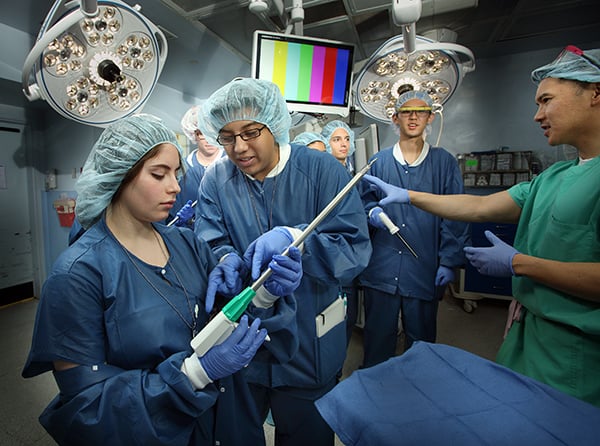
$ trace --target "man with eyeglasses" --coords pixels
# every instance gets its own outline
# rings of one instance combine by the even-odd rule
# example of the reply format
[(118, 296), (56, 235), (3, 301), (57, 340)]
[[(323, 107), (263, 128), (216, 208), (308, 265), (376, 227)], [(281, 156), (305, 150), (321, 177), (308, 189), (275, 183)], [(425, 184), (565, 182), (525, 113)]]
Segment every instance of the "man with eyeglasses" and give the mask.
[[(463, 246), (468, 242), (468, 224), (440, 218), (411, 207), (392, 205), (386, 207), (385, 212), (400, 229), (400, 233), (416, 252), (416, 256), (408, 250), (399, 239), (390, 233), (381, 220), (382, 209), (377, 205), (382, 195), (376, 190), (366, 190), (362, 197), (369, 215), (373, 252), (368, 266), (358, 278), (364, 290), (364, 367), (371, 367), (394, 356), (397, 348), (399, 313), (404, 334), (404, 351), (417, 340), (435, 342), (438, 302), (442, 298), (446, 285), (454, 279), (454, 269), (464, 264)], [(398, 129), (399, 141), (393, 146), (373, 156), (378, 160), (370, 169), (370, 174), (387, 183), (401, 187), (441, 194), (463, 193), (463, 181), (456, 159), (443, 148), (430, 146), (425, 140), (426, 128), (434, 119), (432, 98), (425, 92), (413, 90), (412, 85), (403, 85), (400, 89), (392, 121)]]
[[(195, 229), (198, 236), (208, 241), (221, 261), (219, 265), (226, 280), (232, 271), (249, 272), (247, 284), (226, 282), (230, 288), (218, 290), (226, 299), (234, 296), (266, 269), (273, 255), (283, 252), (312, 220), (322, 211), (348, 182), (348, 174), (338, 160), (303, 146), (295, 145), (293, 151), (288, 143), (291, 120), (286, 103), (276, 84), (263, 80), (246, 78), (233, 81), (218, 90), (204, 103), (199, 118), (199, 126), (208, 139), (222, 145), (228, 156), (215, 162), (206, 172), (199, 190), (199, 203)], [(303, 242), (303, 279), (294, 293), (296, 300), (299, 349), (293, 358), (279, 357), (276, 338), (265, 344), (245, 371), (257, 406), (257, 419), (264, 421), (270, 408), (275, 424), (275, 445), (334, 446), (334, 434), (314, 405), (314, 401), (334, 387), (337, 373), (343, 365), (346, 349), (343, 301), (338, 298), (338, 282), (354, 278), (367, 264), (371, 251), (366, 217), (358, 191), (354, 188), (328, 216)], [(265, 296), (262, 300), (250, 304), (264, 309), (265, 317), (279, 304)], [(265, 359), (274, 356), (281, 361), (273, 366)]]
[(575, 46), (567, 46), (554, 61), (533, 71), (530, 76), (537, 86), (535, 99), (538, 106), (534, 119), (541, 127), (551, 146), (567, 144), (577, 148), (579, 157), (574, 160), (556, 162), (531, 181), (519, 183), (508, 190), (485, 196), (464, 195), (450, 196), (423, 193), (411, 185), (398, 187), (371, 177), (366, 179), (386, 197), (380, 204), (388, 203), (408, 209), (420, 209), (449, 219), (469, 221), (499, 221), (519, 223), (513, 247), (505, 243), (487, 230), (486, 236), (492, 246), (484, 248), (465, 247), (467, 258), (483, 274), (500, 277), (512, 277), (514, 301), (509, 315), (509, 330), (496, 358), (498, 363), (600, 407), (600, 272), (600, 49), (583, 51)]

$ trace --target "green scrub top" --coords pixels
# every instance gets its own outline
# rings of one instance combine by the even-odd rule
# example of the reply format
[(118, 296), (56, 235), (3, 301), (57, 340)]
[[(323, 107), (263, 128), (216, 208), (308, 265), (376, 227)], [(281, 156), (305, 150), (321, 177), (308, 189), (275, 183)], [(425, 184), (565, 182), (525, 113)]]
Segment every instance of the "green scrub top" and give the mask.
[[(513, 277), (513, 295), (526, 309), (521, 320), (513, 325), (497, 356), (497, 362), (600, 407), (600, 304), (572, 296), (545, 286), (525, 277)], [(578, 160), (557, 162), (532, 181), (515, 185), (508, 191), (513, 199), (522, 209), (514, 245), (518, 251), (537, 257), (565, 262), (600, 262), (600, 157), (578, 166)]]

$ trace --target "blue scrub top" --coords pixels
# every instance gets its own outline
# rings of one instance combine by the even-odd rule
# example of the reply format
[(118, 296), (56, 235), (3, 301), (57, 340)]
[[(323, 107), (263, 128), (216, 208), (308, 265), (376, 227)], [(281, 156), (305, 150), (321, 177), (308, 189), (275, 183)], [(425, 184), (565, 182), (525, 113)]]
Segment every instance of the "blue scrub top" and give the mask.
[[(209, 271), (218, 263), (210, 248), (188, 229), (155, 225), (155, 229), (160, 232), (170, 253), (169, 263), (163, 268), (151, 265), (126, 252), (101, 219), (59, 257), (44, 285), (36, 319), (31, 350), (23, 372), (23, 377), (31, 377), (53, 369), (52, 361), (61, 360), (82, 365), (62, 372), (54, 372), (61, 393), (53, 400), (40, 417), (40, 422), (60, 445), (213, 444), (218, 441), (221, 445), (264, 444), (264, 431), (241, 371), (198, 390), (194, 390), (188, 378), (180, 370), (183, 360), (192, 353), (190, 345), (193, 307), (197, 304), (199, 308), (197, 324), (200, 329), (207, 323), (204, 302)], [(288, 297), (279, 299), (271, 309), (248, 308), (254, 316), (260, 316), (272, 339), (267, 347), (261, 347), (263, 358), (287, 360), (296, 352), (295, 301)], [(230, 429), (233, 421), (237, 429)]]
[[(280, 148), (280, 170), (276, 176), (268, 177), (261, 182), (250, 179), (227, 158), (218, 159), (206, 172), (200, 187), (200, 199), (196, 219), (196, 234), (209, 243), (218, 258), (229, 252), (237, 252), (241, 257), (249, 245), (264, 232), (276, 226), (288, 226), (303, 229), (321, 212), (348, 182), (348, 173), (341, 164), (330, 155), (294, 143), (291, 148), (287, 145)], [(300, 345), (298, 353), (288, 364), (265, 364), (255, 360), (248, 368), (248, 381), (271, 387), (288, 386), (303, 388), (318, 388), (330, 382), (343, 365), (346, 349), (346, 335), (343, 321), (319, 339), (316, 335), (316, 316), (338, 297), (339, 284), (349, 282), (361, 272), (367, 264), (371, 250), (365, 213), (357, 190), (353, 189), (329, 215), (305, 240), (302, 260), (304, 274), (300, 285), (294, 294), (298, 303), (297, 317)]]
[[(470, 242), (469, 235), (469, 227), (467, 223), (443, 219), (410, 205), (393, 203), (386, 206), (384, 211), (399, 228), (399, 232), (417, 253), (417, 259), (405, 247), (401, 240), (386, 229), (371, 228), (371, 236), (373, 251), (369, 264), (359, 278), (362, 285), (388, 293), (429, 301), (436, 299), (435, 286), (435, 277), (439, 264), (450, 268), (459, 267), (465, 263), (463, 247)], [(456, 160), (451, 154), (442, 148), (430, 147), (427, 155), (421, 164), (414, 166), (400, 164), (393, 155), (393, 148), (388, 148), (374, 155), (377, 160), (370, 169), (370, 174), (379, 178), (387, 183), (407, 189), (438, 194), (464, 194), (463, 180)], [(383, 197), (382, 193), (371, 188), (363, 188), (362, 195), (367, 211), (376, 206), (378, 201)]]

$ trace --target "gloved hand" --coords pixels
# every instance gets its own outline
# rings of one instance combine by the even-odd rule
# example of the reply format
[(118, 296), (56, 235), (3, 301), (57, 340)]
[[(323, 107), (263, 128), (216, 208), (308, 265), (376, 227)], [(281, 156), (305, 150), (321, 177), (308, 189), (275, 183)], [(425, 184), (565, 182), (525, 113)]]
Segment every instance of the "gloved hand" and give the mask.
[(207, 313), (211, 312), (214, 304), (215, 296), (217, 292), (227, 297), (232, 297), (238, 294), (242, 289), (242, 280), (247, 273), (247, 269), (243, 261), (237, 254), (232, 252), (226, 255), (224, 259), (210, 272), (208, 279), (208, 285), (206, 295), (205, 308)]
[(381, 221), (380, 216), (380, 215), (383, 211), (381, 207), (378, 206), (371, 209), (368, 215), (368, 223), (372, 226), (376, 228), (383, 229), (387, 229), (383, 222)]
[(188, 200), (186, 203), (175, 215), (179, 218), (175, 221), (174, 225), (179, 227), (186, 226), (189, 220), (194, 217), (195, 211), (192, 205), (192, 200)]
[(453, 269), (447, 267), (442, 265), (440, 265), (437, 270), (436, 274), (435, 283), (436, 286), (444, 286), (451, 282), (455, 280), (455, 275)]
[(408, 190), (389, 184), (374, 176), (366, 174), (361, 178), (369, 183), (369, 184), (374, 186), (386, 195), (379, 203), (380, 206), (384, 206), (391, 203), (406, 204), (410, 203), (408, 192)]
[(303, 275), (301, 253), (297, 247), (290, 247), (287, 257), (279, 254), (273, 255), (268, 267), (273, 271), (264, 284), (265, 289), (274, 296), (285, 296), (290, 294), (296, 290), (299, 285)]
[(201, 364), (209, 378), (214, 381), (232, 374), (240, 370), (250, 362), (258, 349), (262, 344), (266, 338), (267, 332), (264, 328), (259, 330), (261, 320), (257, 317), (248, 328), (248, 316), (244, 314), (241, 318), (238, 326), (224, 342), (209, 349), (206, 354), (199, 358)]
[(244, 254), (244, 262), (251, 267), (252, 280), (257, 280), (263, 269), (271, 260), (273, 256), (281, 254), (294, 240), (290, 232), (285, 227), (276, 227), (271, 230), (263, 234), (251, 243)]
[(513, 256), (520, 253), (515, 248), (502, 241), (490, 231), (485, 231), (486, 238), (492, 243), (492, 247), (477, 248), (475, 247), (465, 247), (464, 251), (467, 258), (474, 267), (482, 274), (499, 277), (508, 277), (514, 275), (514, 271), (512, 265)]

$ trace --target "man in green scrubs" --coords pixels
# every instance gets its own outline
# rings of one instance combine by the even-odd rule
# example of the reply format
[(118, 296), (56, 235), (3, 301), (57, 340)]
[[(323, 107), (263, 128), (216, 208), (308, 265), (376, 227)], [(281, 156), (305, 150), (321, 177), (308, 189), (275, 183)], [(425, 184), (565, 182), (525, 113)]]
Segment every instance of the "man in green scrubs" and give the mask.
[(497, 356), (498, 363), (600, 407), (600, 49), (583, 51), (573, 46), (567, 46), (554, 61), (532, 72), (532, 79), (538, 86), (535, 99), (539, 107), (533, 119), (539, 123), (550, 145), (568, 144), (578, 149), (578, 159), (556, 162), (531, 181), (517, 184), (508, 190), (485, 196), (465, 195), (442, 196), (398, 188), (366, 175), (366, 181), (385, 192), (386, 196), (379, 204), (405, 203), (448, 219), (477, 222), (487, 221), (519, 223), (513, 248), (486, 230), (486, 236), (492, 246), (483, 248), (466, 247), (465, 252), (470, 262), (483, 274), (498, 276), (513, 276), (513, 293), (516, 300), (510, 316), (512, 325)]

